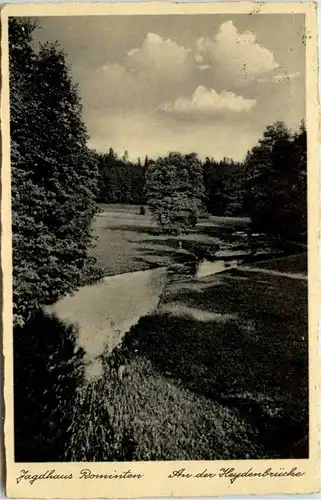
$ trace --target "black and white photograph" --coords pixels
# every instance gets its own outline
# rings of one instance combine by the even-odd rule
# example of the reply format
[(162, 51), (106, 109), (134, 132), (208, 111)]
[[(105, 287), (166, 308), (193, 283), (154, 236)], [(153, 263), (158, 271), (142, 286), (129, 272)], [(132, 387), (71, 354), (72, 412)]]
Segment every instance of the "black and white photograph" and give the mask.
[(8, 20), (12, 258), (14, 455), (15, 463), (198, 461), (309, 459), (309, 359), (306, 65), (306, 17), (303, 13), (266, 14), (88, 15), (61, 16), (11, 16)]

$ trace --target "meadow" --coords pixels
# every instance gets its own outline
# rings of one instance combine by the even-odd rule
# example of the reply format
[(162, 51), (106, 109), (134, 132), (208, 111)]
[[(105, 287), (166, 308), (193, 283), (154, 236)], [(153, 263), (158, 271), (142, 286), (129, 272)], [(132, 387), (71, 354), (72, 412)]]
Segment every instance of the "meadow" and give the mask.
[[(96, 239), (96, 246), (93, 251), (93, 255), (97, 258), (98, 262), (105, 270), (106, 276), (128, 272), (149, 269), (153, 267), (164, 266), (179, 261), (188, 260), (188, 255), (201, 247), (210, 247), (220, 242), (223, 237), (236, 230), (241, 230), (247, 227), (249, 219), (245, 218), (225, 217), (219, 217), (211, 216), (200, 220), (195, 230), (191, 233), (180, 237), (174, 236), (166, 236), (158, 234), (157, 228), (150, 213), (147, 211), (146, 215), (139, 215), (139, 206), (125, 205), (108, 205), (100, 204), (100, 213), (96, 218), (93, 228)], [(179, 241), (182, 241), (182, 250), (179, 249)]]
[[(283, 458), (304, 458), (308, 456), (308, 356), (307, 279), (293, 279), (290, 273), (307, 271), (305, 254), (255, 264), (255, 269), (227, 269), (220, 273), (199, 279), (192, 275), (177, 275), (157, 284), (153, 306), (149, 312), (151, 284), (142, 280), (140, 271), (188, 260), (196, 248), (213, 245), (225, 238), (233, 231), (246, 229), (247, 219), (214, 218), (201, 221), (194, 233), (182, 237), (182, 250), (178, 245), (178, 238), (158, 235), (150, 215), (139, 216), (139, 207), (102, 206), (101, 214), (97, 217), (94, 230), (98, 238), (95, 254), (106, 270), (106, 275), (133, 272), (134, 282), (124, 275), (123, 288), (124, 298), (128, 287), (131, 296), (137, 295), (136, 303), (129, 299), (127, 308), (121, 298), (121, 290), (107, 280), (98, 297), (90, 287), (69, 299), (68, 306), (51, 318), (40, 316), (19, 338), (24, 340), (24, 355), (30, 354), (28, 367), (22, 367), (17, 351), (16, 360), (17, 378), (16, 404), (19, 417), (17, 425), (21, 432), (28, 430), (30, 443), (15, 451), (17, 461), (58, 460), (74, 461), (169, 460), (201, 460)], [(90, 339), (90, 324), (97, 324), (97, 314), (105, 315), (106, 323), (100, 323), (100, 338), (116, 314), (120, 317), (128, 309), (142, 307), (132, 325), (125, 321), (119, 345), (105, 345), (99, 354), (100, 369), (98, 377), (86, 377), (86, 350), (78, 343), (81, 328)], [(82, 325), (80, 318), (76, 329), (70, 326), (76, 317), (87, 319)], [(35, 379), (40, 377), (42, 383), (32, 390)], [(29, 419), (22, 417), (30, 408)], [(69, 322), (61, 311), (68, 311)], [(108, 294), (116, 296), (111, 303)], [(118, 319), (118, 332), (123, 328)], [(64, 351), (64, 360), (58, 353)]]

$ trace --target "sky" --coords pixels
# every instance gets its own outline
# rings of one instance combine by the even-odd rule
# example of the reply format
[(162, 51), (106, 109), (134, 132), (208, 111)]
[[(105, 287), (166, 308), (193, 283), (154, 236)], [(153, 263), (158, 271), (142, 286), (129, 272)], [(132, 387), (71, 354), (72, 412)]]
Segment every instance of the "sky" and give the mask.
[(240, 15), (170, 15), (43, 17), (37, 19), (39, 27), (35, 35), (37, 41), (58, 41), (65, 52), (73, 80), (78, 83), (83, 105), (84, 118), (90, 137), (89, 146), (104, 153), (111, 147), (121, 155), (127, 150), (131, 159), (163, 155), (170, 151), (195, 152), (202, 158), (209, 156), (218, 160), (226, 156), (238, 161), (243, 159), (247, 151), (257, 143), (267, 125), (281, 119), (292, 129), (296, 130), (305, 115), (305, 65), (304, 16), (284, 14)]

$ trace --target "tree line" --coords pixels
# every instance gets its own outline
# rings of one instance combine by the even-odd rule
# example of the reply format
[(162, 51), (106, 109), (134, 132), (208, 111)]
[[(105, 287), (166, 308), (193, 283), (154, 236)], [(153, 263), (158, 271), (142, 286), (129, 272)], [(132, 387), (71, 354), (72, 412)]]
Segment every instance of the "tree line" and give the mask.
[(211, 158), (201, 161), (195, 153), (185, 155), (174, 152), (159, 158), (130, 161), (127, 152), (120, 158), (111, 147), (105, 155), (89, 149), (87, 131), (83, 120), (78, 88), (72, 82), (65, 55), (58, 44), (42, 44), (37, 49), (32, 41), (36, 25), (26, 18), (11, 18), (9, 22), (9, 61), (12, 206), (13, 254), (13, 289), (14, 319), (15, 325), (23, 325), (31, 313), (101, 276), (101, 272), (89, 254), (93, 244), (92, 222), (99, 209), (96, 202), (148, 205), (161, 231), (176, 234), (192, 230), (201, 216), (208, 212), (215, 215), (248, 215), (251, 219), (251, 231), (260, 231), (279, 238), (305, 239), (307, 228), (307, 183), (306, 130), (303, 121), (299, 130), (292, 133), (282, 121), (268, 126), (258, 144), (250, 151), (242, 163), (226, 159), (219, 161)]
[(218, 161), (208, 157), (202, 162), (195, 153), (184, 155), (174, 152), (157, 159), (150, 159), (146, 156), (144, 163), (129, 161), (127, 151), (121, 159), (111, 148), (107, 154), (96, 154), (100, 178), (99, 201), (109, 203), (122, 203), (147, 204), (155, 215), (156, 220), (161, 228), (168, 232), (188, 230), (195, 225), (200, 214), (205, 212), (219, 216), (247, 216), (251, 218), (253, 231), (263, 232), (282, 238), (306, 239), (307, 215), (307, 186), (306, 129), (303, 120), (298, 131), (291, 132), (281, 120), (267, 127), (257, 145), (248, 152), (243, 162), (237, 162), (228, 158)]
[[(127, 150), (121, 157), (110, 147), (108, 153), (98, 153), (94, 150), (100, 176), (98, 201), (104, 203), (147, 204), (146, 173), (149, 166), (163, 162), (167, 163), (172, 159), (177, 158), (180, 153), (172, 152), (166, 157), (155, 159), (151, 159), (146, 155), (143, 163), (139, 157), (135, 162), (129, 160)], [(207, 158), (204, 162), (198, 160), (197, 166), (201, 165), (205, 192), (204, 201), (207, 211), (214, 215), (240, 215), (242, 211), (242, 202), (240, 190), (242, 189), (242, 163), (234, 161), (228, 158), (218, 161), (213, 158)], [(186, 156), (189, 162), (188, 158), (196, 158), (196, 154)], [(182, 154), (182, 163), (186, 162)], [(195, 168), (195, 161), (191, 161)]]
[(100, 177), (99, 182), (99, 192), (97, 201), (108, 203), (142, 204), (146, 203), (145, 188), (145, 173), (149, 163), (147, 155), (143, 166), (138, 158), (137, 162), (129, 161), (127, 150), (121, 158), (114, 152), (113, 148), (109, 148), (108, 153), (99, 153), (93, 151), (97, 164)]

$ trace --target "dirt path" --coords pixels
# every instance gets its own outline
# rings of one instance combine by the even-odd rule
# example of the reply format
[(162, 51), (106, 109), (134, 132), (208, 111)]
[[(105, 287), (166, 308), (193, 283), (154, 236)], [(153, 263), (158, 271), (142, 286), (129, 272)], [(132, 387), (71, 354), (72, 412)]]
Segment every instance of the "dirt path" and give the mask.
[(260, 273), (269, 275), (285, 277), (293, 279), (303, 280), (307, 280), (308, 279), (307, 275), (306, 275), (302, 273), (289, 273), (272, 270), (258, 267), (240, 266), (237, 268), (242, 271), (257, 273)]

